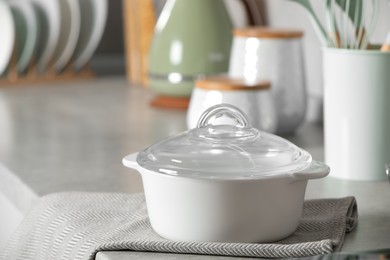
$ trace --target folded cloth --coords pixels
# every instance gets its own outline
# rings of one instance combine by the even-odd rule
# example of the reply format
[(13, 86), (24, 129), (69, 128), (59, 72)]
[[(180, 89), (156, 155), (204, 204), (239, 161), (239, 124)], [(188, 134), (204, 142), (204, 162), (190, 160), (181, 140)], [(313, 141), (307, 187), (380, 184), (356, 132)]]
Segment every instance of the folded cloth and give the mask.
[(72, 192), (48, 195), (40, 199), (38, 203), (27, 215), (4, 249), (0, 253), (0, 259), (93, 259), (98, 251), (119, 250), (200, 254), (217, 255), (277, 258), (282, 257), (300, 257), (331, 253), (340, 249), (344, 240), (345, 233), (350, 231), (357, 225), (357, 209), (355, 197), (349, 197), (338, 199), (309, 200), (304, 202), (303, 213), (301, 222), (294, 234), (278, 242), (265, 244), (247, 243), (185, 242), (171, 241), (163, 238), (156, 234), (150, 226), (143, 194), (95, 193), (86, 193)]

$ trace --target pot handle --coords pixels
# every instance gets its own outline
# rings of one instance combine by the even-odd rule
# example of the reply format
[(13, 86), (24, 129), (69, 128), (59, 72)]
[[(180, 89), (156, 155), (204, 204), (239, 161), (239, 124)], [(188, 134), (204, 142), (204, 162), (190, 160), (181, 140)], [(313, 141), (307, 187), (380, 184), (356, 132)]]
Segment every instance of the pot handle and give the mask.
[(330, 168), (325, 164), (321, 162), (313, 160), (310, 166), (304, 170), (299, 172), (293, 173), (293, 177), (296, 179), (302, 180), (309, 179), (315, 179), (324, 177), (328, 175), (330, 171)]
[(138, 153), (139, 152), (131, 154), (130, 154), (123, 158), (122, 161), (123, 165), (129, 168), (136, 169), (134, 170), (139, 170), (139, 166), (136, 160)]

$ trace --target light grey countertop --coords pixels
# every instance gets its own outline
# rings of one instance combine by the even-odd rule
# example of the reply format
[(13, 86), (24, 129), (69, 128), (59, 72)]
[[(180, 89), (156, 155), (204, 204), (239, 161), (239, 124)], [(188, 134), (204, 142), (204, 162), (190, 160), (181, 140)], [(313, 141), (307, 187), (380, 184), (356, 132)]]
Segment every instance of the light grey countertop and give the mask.
[[(141, 150), (160, 139), (186, 129), (185, 118), (185, 111), (169, 110), (152, 108), (149, 104), (153, 97), (153, 93), (138, 86), (130, 86), (122, 76), (101, 78), (90, 80), (35, 86), (5, 87), (0, 88), (0, 164), (0, 192), (16, 205), (22, 213), (26, 211), (37, 197), (54, 192), (69, 191), (128, 192), (128, 193), (142, 192), (142, 181), (139, 174), (122, 166), (121, 159), (127, 154)], [(386, 181), (369, 182), (339, 180), (328, 177), (323, 179), (310, 181), (307, 188), (306, 199), (351, 196), (356, 196), (359, 209), (359, 225), (353, 232), (347, 235), (343, 251), (358, 251), (390, 247), (390, 187)], [(313, 123), (306, 123), (292, 136), (286, 137), (299, 146), (309, 151), (315, 159), (323, 160), (323, 135), (321, 126)], [(97, 259), (104, 260), (113, 259), (148, 258), (152, 257), (151, 253), (119, 252), (102, 252), (97, 255)], [(157, 258), (175, 259), (181, 255), (161, 254)]]

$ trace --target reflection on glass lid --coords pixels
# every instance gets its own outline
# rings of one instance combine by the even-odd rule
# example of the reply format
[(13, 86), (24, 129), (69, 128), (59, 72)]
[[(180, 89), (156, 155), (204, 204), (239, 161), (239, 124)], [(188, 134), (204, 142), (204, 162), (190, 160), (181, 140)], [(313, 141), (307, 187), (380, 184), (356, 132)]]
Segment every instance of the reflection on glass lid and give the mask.
[[(222, 104), (210, 108), (203, 113), (196, 128), (158, 142), (138, 154), (137, 161), (141, 167), (164, 174), (187, 177), (219, 179), (232, 179), (263, 178), (278, 175), (287, 175), (307, 168), (312, 160), (310, 154), (284, 139), (275, 135), (263, 132), (249, 126), (246, 116), (238, 109), (230, 105)], [(223, 119), (227, 118), (236, 125), (212, 125), (211, 122), (219, 118)]]

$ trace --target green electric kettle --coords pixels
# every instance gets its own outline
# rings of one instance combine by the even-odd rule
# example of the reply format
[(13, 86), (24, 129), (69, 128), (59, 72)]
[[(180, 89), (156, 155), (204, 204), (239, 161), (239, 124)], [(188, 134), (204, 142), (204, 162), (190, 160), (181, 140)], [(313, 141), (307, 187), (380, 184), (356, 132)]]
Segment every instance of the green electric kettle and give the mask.
[(149, 55), (149, 85), (158, 95), (176, 97), (190, 97), (195, 81), (199, 76), (227, 72), (232, 38), (232, 23), (225, 6), (223, 0), (168, 0), (165, 5), (157, 21)]

